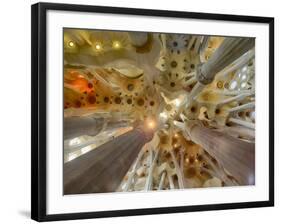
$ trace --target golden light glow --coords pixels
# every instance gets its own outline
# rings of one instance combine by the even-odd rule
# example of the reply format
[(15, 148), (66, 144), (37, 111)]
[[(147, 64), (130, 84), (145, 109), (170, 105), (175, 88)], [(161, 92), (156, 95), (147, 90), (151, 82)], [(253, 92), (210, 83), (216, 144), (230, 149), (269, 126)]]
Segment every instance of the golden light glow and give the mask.
[(148, 122), (148, 127), (152, 129), (155, 127), (155, 122), (151, 121)]
[(152, 130), (156, 128), (156, 124), (157, 125), (155, 120), (153, 119), (147, 119), (145, 123), (145, 125), (148, 129)]
[(68, 45), (70, 46), (68, 47), (74, 47), (74, 45), (75, 45), (73, 41), (69, 41)]
[(96, 43), (94, 46), (96, 51), (101, 51), (102, 50), (102, 46), (101, 43)]
[(113, 41), (112, 46), (114, 49), (120, 49), (121, 47), (121, 43), (118, 41)]
[[(102, 161), (103, 170), (98, 170), (96, 176), (83, 175), (83, 181), (94, 180), (96, 186), (92, 189), (79, 185), (79, 178), (64, 184), (65, 193), (72, 194), (103, 193), (116, 190), (113, 185), (118, 182), (118, 191), (139, 192), (156, 191), (225, 186), (250, 185), (255, 181), (254, 163), (255, 125), (255, 68), (254, 47), (246, 52), (242, 51), (240, 57), (235, 49), (234, 55), (228, 54), (229, 63), (221, 63), (220, 57), (227, 53), (222, 46), (214, 47), (213, 39), (222, 37), (165, 33), (110, 31), (91, 29), (63, 29), (62, 49), (65, 56), (62, 64), (63, 68), (63, 120), (65, 127), (73, 125), (70, 129), (66, 128), (63, 140), (63, 164), (71, 168), (73, 162), (83, 164), (83, 157), (89, 157), (95, 149), (95, 159), (88, 164), (91, 169), (99, 166)], [(213, 59), (213, 66), (219, 66), (221, 71), (219, 75), (206, 74), (202, 81), (212, 82), (201, 89), (202, 84), (196, 82), (198, 68), (206, 62), (205, 57)], [(217, 140), (222, 140), (218, 147), (231, 149), (230, 141), (234, 141), (238, 147), (251, 148), (244, 159), (238, 149), (229, 160), (219, 162), (223, 149), (217, 152), (213, 150)], [(88, 128), (96, 124), (102, 128), (104, 132), (99, 134)], [(117, 165), (112, 169), (112, 160), (125, 162)], [(112, 148), (111, 152), (101, 152), (104, 147)], [(234, 167), (226, 166), (230, 161), (238, 165)], [(227, 126), (238, 126), (234, 131)], [(240, 38), (244, 41), (254, 43), (254, 41)], [(243, 66), (235, 66), (242, 61)], [(102, 178), (111, 174), (112, 178)], [(120, 169), (125, 174), (119, 175)], [(247, 170), (242, 167), (245, 162)], [(101, 185), (97, 185), (102, 177)], [(226, 41), (233, 41), (227, 37)], [(114, 152), (113, 147), (119, 152)], [(71, 179), (73, 175), (69, 173)]]

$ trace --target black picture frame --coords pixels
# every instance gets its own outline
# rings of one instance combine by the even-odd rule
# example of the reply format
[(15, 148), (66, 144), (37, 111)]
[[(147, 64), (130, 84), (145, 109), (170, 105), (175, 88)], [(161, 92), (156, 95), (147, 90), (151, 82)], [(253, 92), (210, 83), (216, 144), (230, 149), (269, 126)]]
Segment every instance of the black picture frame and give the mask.
[[(261, 17), (219, 14), (201, 13), (177, 11), (169, 11), (145, 9), (127, 8), (80, 5), (66, 4), (44, 3), (32, 4), (32, 17), (31, 21), (32, 29), (32, 44), (31, 53), (32, 65), (32, 106), (31, 110), (32, 132), (31, 175), (32, 173), (31, 188), (31, 193), (32, 197), (31, 204), (31, 218), (38, 221), (70, 220), (79, 219), (110, 217), (139, 215), (169, 213), (215, 210), (245, 208), (263, 207), (274, 206), (274, 18), (268, 17)], [(63, 214), (54, 214), (50, 215), (46, 214), (46, 130), (47, 126), (46, 121), (47, 114), (46, 113), (46, 53), (46, 14), (48, 10), (61, 10), (66, 11), (104, 13), (145, 16), (186, 18), (223, 21), (248, 22), (269, 24), (269, 116), (269, 201), (263, 201), (236, 203), (215, 204), (188, 206), (168, 207), (141, 209), (107, 211)]]

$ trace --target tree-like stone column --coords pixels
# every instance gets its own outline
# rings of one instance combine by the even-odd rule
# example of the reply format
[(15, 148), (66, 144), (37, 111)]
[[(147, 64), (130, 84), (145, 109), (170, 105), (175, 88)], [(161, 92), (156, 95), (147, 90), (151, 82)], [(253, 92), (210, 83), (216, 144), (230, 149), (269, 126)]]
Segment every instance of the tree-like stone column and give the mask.
[(152, 139), (152, 133), (144, 131), (142, 128), (136, 128), (102, 145), (96, 149), (89, 152), (71, 161), (64, 164), (64, 194), (96, 193), (109, 192), (115, 192), (128, 170), (140, 151), (144, 144)]
[[(94, 136), (98, 134), (102, 131), (102, 129), (103, 131), (116, 128), (121, 127), (125, 127), (129, 124), (125, 121), (112, 121), (108, 120), (105, 118), (82, 117), (67, 117), (69, 118), (64, 118), (64, 140), (65, 140), (77, 137), (84, 135), (87, 135)], [(105, 128), (106, 126), (105, 130), (103, 130)]]
[(227, 66), (240, 57), (255, 46), (255, 39), (253, 38), (238, 38), (234, 37), (236, 38), (226, 38), (223, 42), (207, 62), (198, 67), (197, 74), (197, 79), (201, 84), (206, 85), (212, 82), (216, 74), (222, 70)]
[(253, 185), (255, 182), (255, 144), (240, 140), (227, 134), (210, 129), (197, 124), (187, 123), (186, 130), (192, 141), (200, 145), (212, 156), (218, 160), (221, 164), (230, 174), (234, 176), (241, 185)]

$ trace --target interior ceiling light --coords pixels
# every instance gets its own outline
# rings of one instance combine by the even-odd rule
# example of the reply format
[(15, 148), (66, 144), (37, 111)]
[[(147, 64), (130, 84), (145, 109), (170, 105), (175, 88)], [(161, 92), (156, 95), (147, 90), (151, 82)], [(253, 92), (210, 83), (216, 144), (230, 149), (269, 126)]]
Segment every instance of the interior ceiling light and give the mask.
[(101, 51), (102, 50), (102, 46), (101, 43), (97, 42), (97, 44), (96, 42), (94, 46), (96, 51)]
[(154, 129), (156, 128), (156, 124), (157, 125), (155, 120), (153, 119), (148, 119), (146, 122), (146, 124), (148, 128), (153, 130)]
[[(102, 164), (105, 174), (112, 166), (114, 159), (122, 161), (122, 167), (116, 163), (110, 175), (96, 175), (97, 179), (92, 180), (94, 172), (85, 172), (88, 176), (82, 179), (96, 186), (102, 180), (106, 181), (106, 186), (110, 186), (113, 182), (119, 184), (111, 191), (142, 191), (193, 188), (209, 186), (226, 186), (247, 185), (252, 179), (240, 184), (239, 177), (247, 174), (241, 168), (249, 168), (249, 160), (246, 166), (240, 165), (245, 159), (239, 159), (248, 151), (248, 146), (255, 143), (255, 110), (253, 106), (255, 99), (255, 66), (253, 56), (241, 54), (238, 59), (231, 60), (233, 46), (227, 47), (229, 37), (205, 36), (149, 33), (84, 30), (75, 32), (65, 29), (64, 38), (64, 124), (64, 163), (70, 166), (73, 159), (78, 163), (81, 158), (91, 155), (94, 149), (97, 153), (88, 162), (97, 161), (96, 167)], [(240, 152), (219, 157), (210, 152), (215, 147), (221, 155), (227, 147), (229, 153)], [(218, 65), (223, 69), (211, 78), (208, 71), (218, 71), (210, 68)], [(227, 157), (228, 160), (240, 158), (234, 163), (227, 161), (222, 164), (218, 159)], [(145, 135), (145, 141), (138, 136), (132, 138), (132, 133)], [(239, 164), (229, 170), (224, 164)], [(225, 53), (230, 56), (223, 60), (219, 57)], [(116, 178), (122, 169), (125, 170), (118, 180)], [(85, 37), (91, 37), (89, 45)], [(227, 51), (220, 55), (213, 55), (223, 51)], [(132, 153), (130, 159), (125, 153)], [(71, 190), (76, 184), (69, 184)], [(102, 186), (99, 192), (105, 192)], [(234, 141), (235, 148), (230, 147)], [(109, 150), (99, 150), (104, 147)], [(249, 51), (254, 52), (252, 46)], [(235, 51), (235, 58), (239, 54)], [(107, 180), (104, 176), (111, 176)], [(214, 178), (216, 184), (212, 185)], [(91, 163), (88, 167), (94, 167)], [(81, 183), (77, 180), (77, 186)], [(211, 58), (220, 59), (215, 61)]]
[(121, 47), (121, 43), (118, 41), (113, 41), (112, 46), (114, 49), (120, 49)]
[(74, 47), (74, 45), (75, 45), (73, 41), (69, 41), (68, 45), (70, 46), (68, 47)]

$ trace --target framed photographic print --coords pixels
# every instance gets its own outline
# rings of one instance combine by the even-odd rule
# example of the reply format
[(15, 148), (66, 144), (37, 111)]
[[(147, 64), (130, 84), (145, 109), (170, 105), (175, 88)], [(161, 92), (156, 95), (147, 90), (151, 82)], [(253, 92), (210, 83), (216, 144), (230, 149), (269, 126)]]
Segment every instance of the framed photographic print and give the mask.
[(45, 221), (152, 214), (272, 206), (274, 202), (274, 18), (141, 9), (45, 3), (39, 3), (32, 6), (32, 218), (38, 221)]

